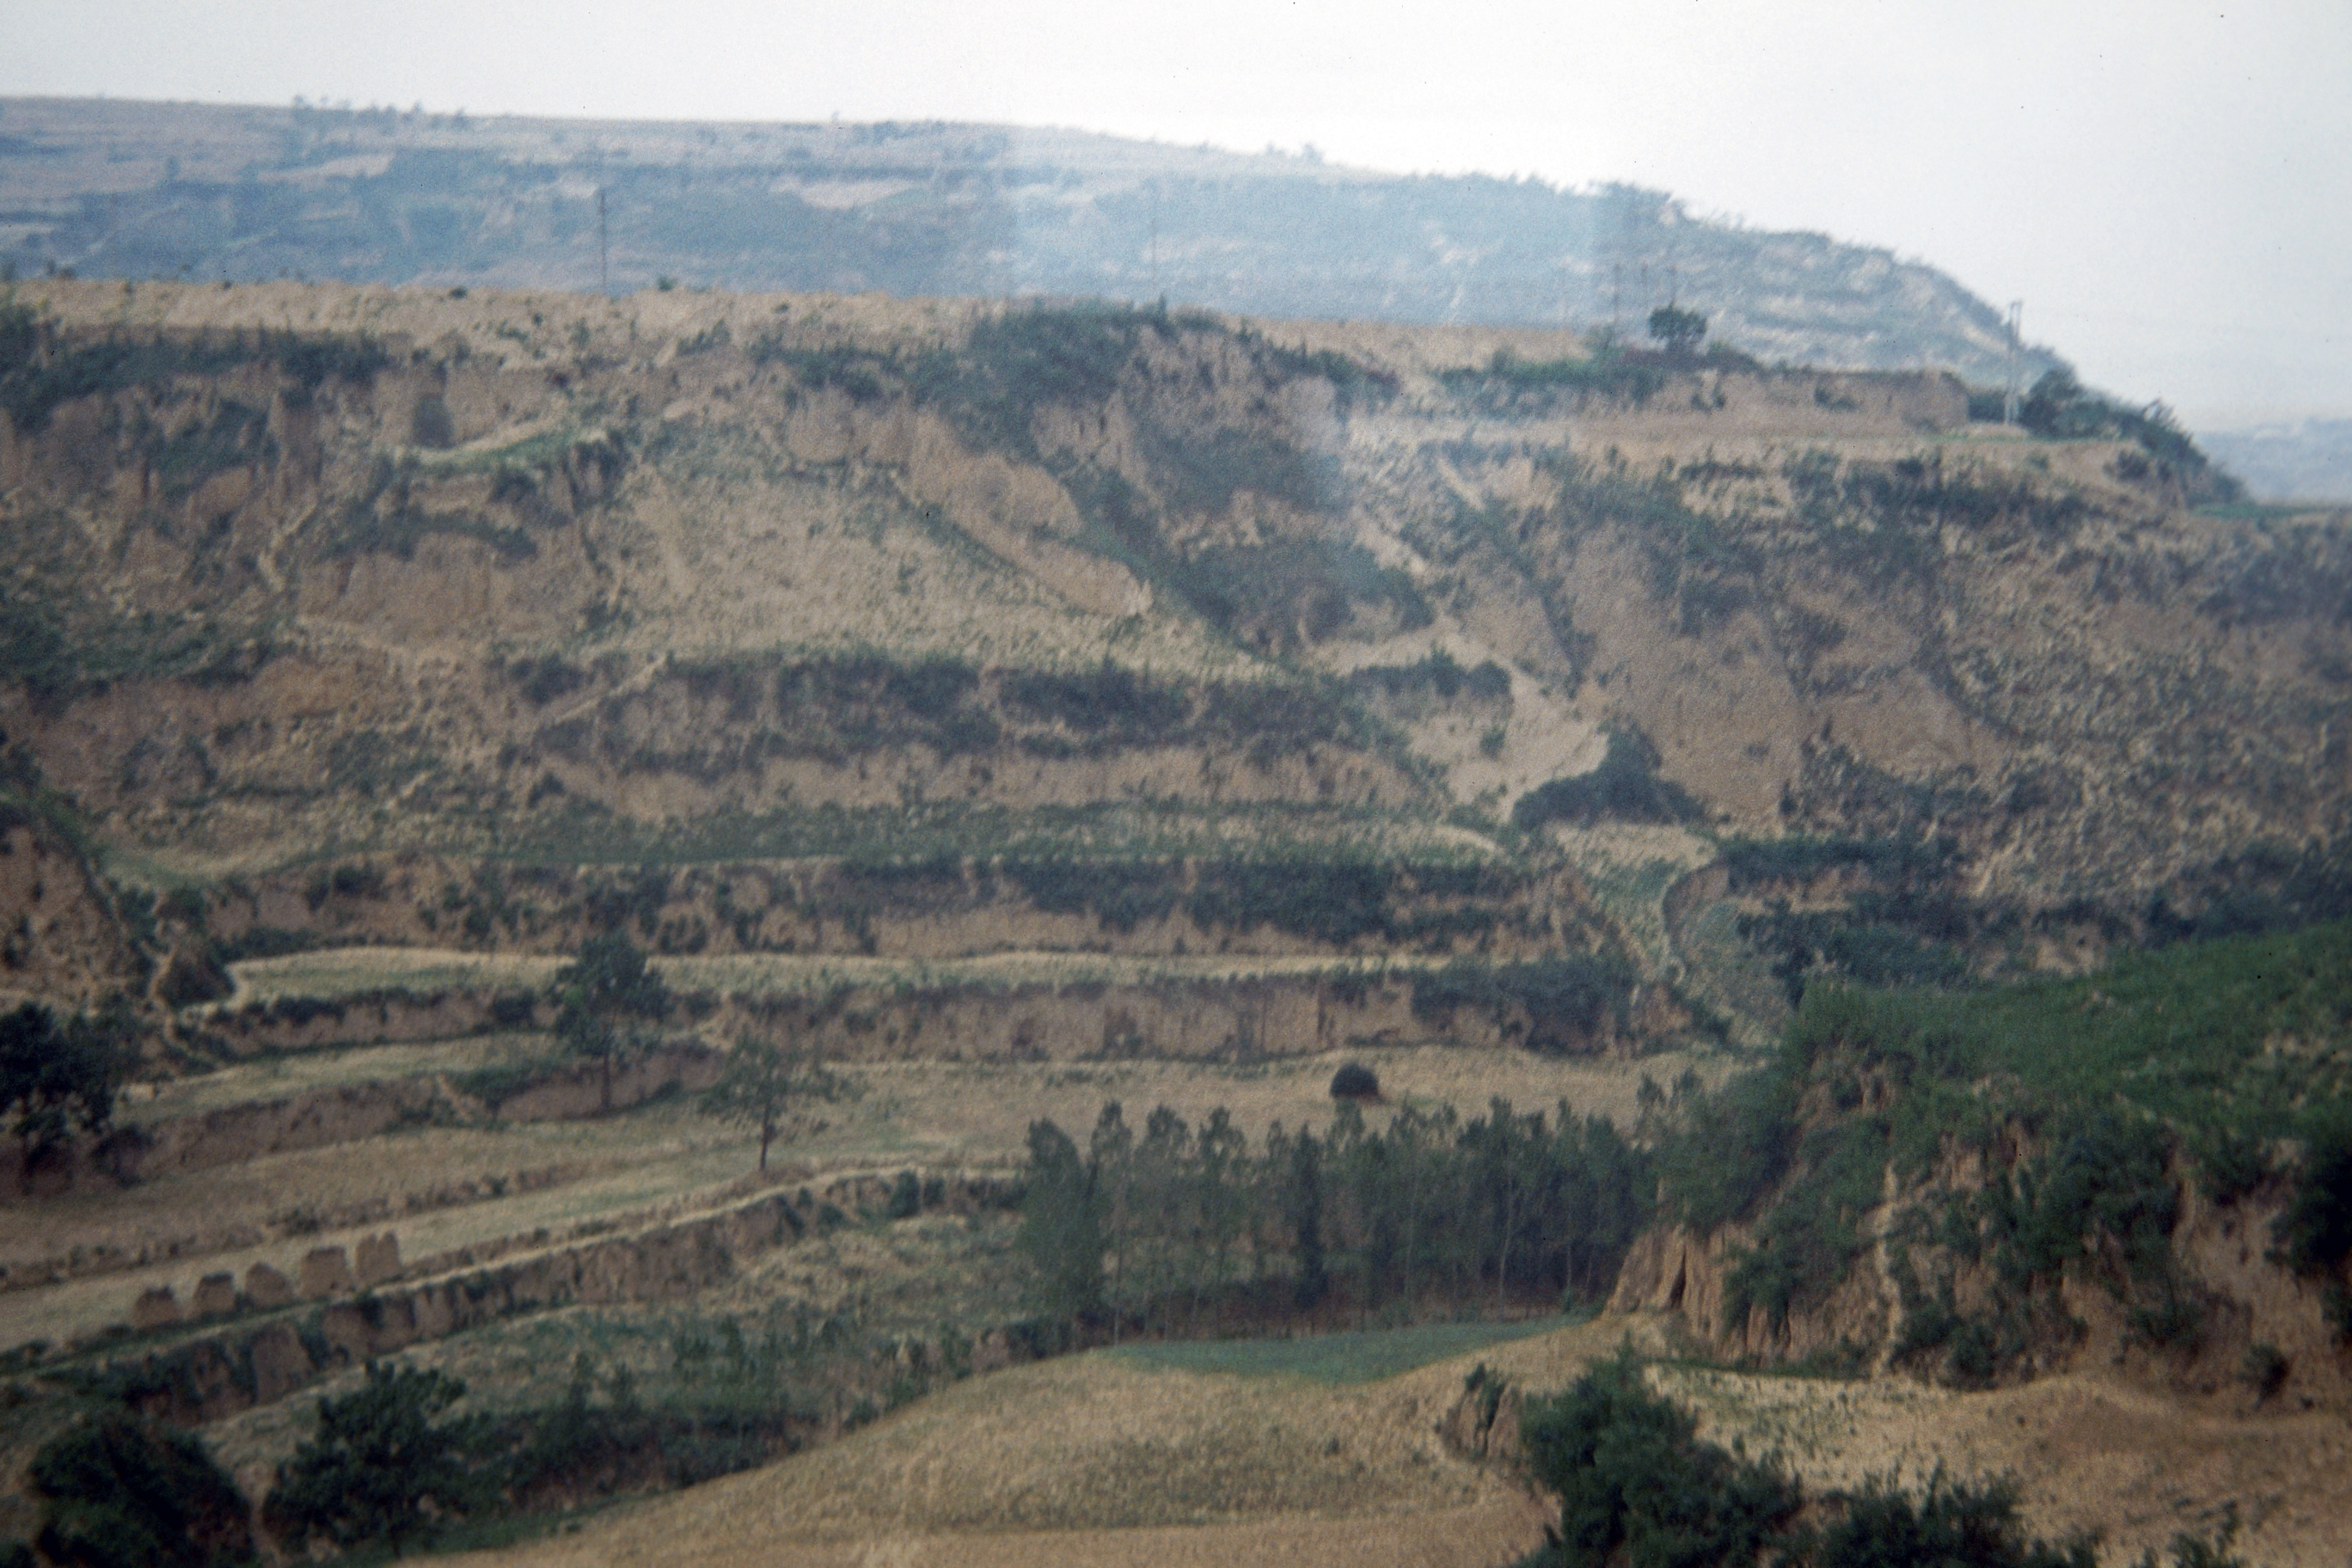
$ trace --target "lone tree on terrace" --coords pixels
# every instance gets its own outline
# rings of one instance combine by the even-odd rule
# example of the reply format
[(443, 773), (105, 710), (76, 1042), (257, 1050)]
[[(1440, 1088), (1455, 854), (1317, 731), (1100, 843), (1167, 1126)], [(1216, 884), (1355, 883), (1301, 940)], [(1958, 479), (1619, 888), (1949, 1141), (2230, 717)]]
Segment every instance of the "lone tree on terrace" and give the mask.
[(434, 1420), (465, 1394), (465, 1384), (436, 1369), (395, 1368), (371, 1362), (362, 1388), (348, 1395), (320, 1402), (318, 1436), (299, 1446), (265, 1504), (265, 1513), (297, 1548), (317, 1535), (346, 1548), (378, 1540), (388, 1542), (396, 1557), (442, 1515), (464, 1511), (478, 1488), (466, 1459), (467, 1432), (460, 1426), (435, 1426)]
[(759, 1170), (765, 1172), (771, 1145), (777, 1136), (786, 1110), (797, 1100), (836, 1100), (853, 1092), (852, 1086), (829, 1069), (815, 1050), (801, 1047), (787, 1047), (773, 1042), (740, 1037), (719, 1080), (703, 1095), (702, 1110), (728, 1121), (756, 1126), (760, 1139)]
[(652, 1029), (669, 1011), (670, 995), (659, 974), (648, 969), (644, 952), (624, 934), (609, 933), (590, 939), (581, 949), (578, 958), (557, 973), (551, 992), (558, 1008), (557, 1035), (572, 1052), (599, 1065), (602, 1108), (611, 1110), (614, 1070), (651, 1044)]
[(1666, 353), (1678, 357), (1692, 354), (1706, 332), (1707, 320), (1705, 315), (1670, 304), (1653, 310), (1647, 320), (1648, 335), (1660, 342)]

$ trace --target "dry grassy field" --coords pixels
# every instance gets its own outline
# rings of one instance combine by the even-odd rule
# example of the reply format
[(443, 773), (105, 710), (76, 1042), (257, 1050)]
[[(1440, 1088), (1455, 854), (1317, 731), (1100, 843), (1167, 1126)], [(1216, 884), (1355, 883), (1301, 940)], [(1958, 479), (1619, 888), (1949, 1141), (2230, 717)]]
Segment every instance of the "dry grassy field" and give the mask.
[(2339, 1415), (2254, 1413), (2252, 1395), (2243, 1390), (2208, 1398), (2170, 1397), (2142, 1385), (2074, 1373), (1986, 1393), (1957, 1393), (1896, 1378), (1853, 1381), (1750, 1375), (1712, 1368), (1661, 1365), (1651, 1371), (1652, 1385), (1700, 1415), (1702, 1436), (1756, 1454), (1779, 1452), (1810, 1487), (1855, 1487), (1874, 1475), (1921, 1486), (1939, 1465), (1956, 1478), (2011, 1477), (2018, 1483), (2021, 1511), (2036, 1531), (2052, 1536), (2095, 1531), (2105, 1542), (2105, 1561), (2130, 1563), (2147, 1550), (2164, 1551), (2180, 1532), (2211, 1535), (2235, 1509), (2245, 1559), (2268, 1568), (2339, 1568), (2352, 1554), (2352, 1436)]
[[(58, 1345), (125, 1321), (142, 1290), (170, 1285), (184, 1301), (203, 1274), (267, 1263), (293, 1277), (306, 1251), (394, 1230), (408, 1260), (529, 1237), (542, 1243), (708, 1206), (753, 1169), (756, 1146), (747, 1132), (673, 1099), (617, 1116), (578, 1121), (404, 1126), (351, 1142), (231, 1163), (116, 1191), (88, 1191), (0, 1205), (0, 1263), (21, 1274), (29, 1265), (105, 1250), (146, 1262), (0, 1295), (0, 1349), (40, 1339)], [(1020, 1162), (1028, 1124), (1044, 1117), (1080, 1133), (1115, 1100), (1134, 1121), (1162, 1103), (1196, 1123), (1222, 1105), (1256, 1144), (1269, 1125), (1319, 1126), (1334, 1113), (1328, 1085), (1342, 1060), (1361, 1061), (1379, 1073), (1390, 1106), (1452, 1104), (1469, 1116), (1499, 1096), (1523, 1110), (1570, 1106), (1630, 1124), (1643, 1078), (1667, 1083), (1688, 1068), (1718, 1077), (1731, 1058), (1669, 1053), (1629, 1061), (1576, 1060), (1507, 1050), (1416, 1047), (1291, 1058), (1243, 1066), (1166, 1061), (993, 1064), (896, 1062), (846, 1068), (853, 1098), (811, 1108), (773, 1157), (798, 1180), (821, 1184), (852, 1173), (907, 1168), (1010, 1170)], [(435, 1044), (328, 1051), (255, 1061), (171, 1085), (134, 1105), (131, 1120), (144, 1122), (378, 1082), (442, 1076), (544, 1055), (545, 1037), (500, 1035)]]
[[(1448, 1357), (1379, 1382), (1330, 1384), (1270, 1365), (1251, 1375), (1154, 1367), (1134, 1352), (1105, 1352), (975, 1379), (822, 1451), (612, 1513), (526, 1548), (457, 1559), (480, 1568), (602, 1568), (685, 1560), (727, 1565), (1085, 1563), (1154, 1568), (1225, 1562), (1497, 1565), (1535, 1544), (1544, 1512), (1507, 1471), (1450, 1452), (1435, 1432), (1472, 1366), (1484, 1362), (1530, 1391), (1556, 1390), (1628, 1339), (1647, 1354), (1667, 1350), (1663, 1324), (1649, 1319), (1607, 1318)], [(1669, 1363), (1653, 1367), (1652, 1385), (1698, 1413), (1704, 1437), (1782, 1457), (1809, 1486), (1853, 1486), (1874, 1475), (1920, 1483), (1937, 1468), (1969, 1482), (2020, 1476), (2021, 1514), (2038, 1534), (2099, 1533), (2105, 1561), (2127, 1563), (2185, 1531), (2211, 1533), (2235, 1504), (2249, 1560), (2278, 1568), (2337, 1568), (2352, 1545), (2352, 1442), (2331, 1416), (2261, 1418), (2078, 1375), (1982, 1394), (1938, 1391), (1903, 1381), (1760, 1377)]]
[(1213, 1561), (1492, 1565), (1523, 1553), (1539, 1540), (1542, 1511), (1507, 1474), (1451, 1452), (1435, 1428), (1461, 1394), (1464, 1375), (1481, 1360), (1531, 1386), (1557, 1386), (1620, 1341), (1624, 1324), (1599, 1321), (1454, 1355), (1372, 1384), (1332, 1384), (1278, 1370), (1263, 1375), (1181, 1371), (1112, 1351), (1003, 1372), (953, 1388), (845, 1441), (763, 1469), (638, 1506), (522, 1551), (459, 1562), (579, 1565), (693, 1561), (716, 1564), (1016, 1563), (1189, 1564)]

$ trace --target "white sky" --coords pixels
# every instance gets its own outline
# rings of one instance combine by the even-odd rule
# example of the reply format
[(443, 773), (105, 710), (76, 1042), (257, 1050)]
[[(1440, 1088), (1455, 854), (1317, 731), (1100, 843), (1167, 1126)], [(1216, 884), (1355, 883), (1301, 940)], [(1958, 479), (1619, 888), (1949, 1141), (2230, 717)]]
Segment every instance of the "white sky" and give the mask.
[(1522, 173), (1569, 184), (1618, 179), (1674, 191), (1697, 212), (1887, 247), (1941, 267), (1994, 303), (2023, 298), (2028, 334), (2074, 359), (2091, 383), (2135, 398), (2161, 396), (2205, 426), (2352, 411), (2352, 0), (1467, 0), (1408, 5), (1372, 0), (846, 0), (528, 3), (518, 0), (0, 0), (0, 92), (282, 103), (291, 99), (562, 116), (789, 120), (943, 119), (1061, 125), (1245, 150), (1313, 142), (1331, 160), (1396, 171)]

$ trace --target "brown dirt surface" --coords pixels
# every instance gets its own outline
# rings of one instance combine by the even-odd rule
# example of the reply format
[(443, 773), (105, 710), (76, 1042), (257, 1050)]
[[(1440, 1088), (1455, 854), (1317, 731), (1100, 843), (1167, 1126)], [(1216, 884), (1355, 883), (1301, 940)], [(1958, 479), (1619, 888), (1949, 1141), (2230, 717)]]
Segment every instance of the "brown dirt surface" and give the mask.
[(2097, 1531), (2106, 1562), (2129, 1562), (2149, 1548), (2163, 1552), (2178, 1533), (2214, 1534), (2234, 1507), (2242, 1524), (2238, 1551), (2263, 1568), (2340, 1568), (2352, 1550), (2352, 1431), (2337, 1413), (2255, 1408), (2250, 1394), (2191, 1400), (2079, 1373), (1986, 1393), (1957, 1393), (1893, 1378), (1861, 1381), (1756, 1376), (1698, 1367), (1654, 1369), (1654, 1386), (1700, 1413), (1702, 1436), (1722, 1444), (1738, 1440), (1752, 1456), (1779, 1451), (1810, 1488), (1855, 1487), (1871, 1476), (1893, 1476), (1916, 1487), (1940, 1464), (1957, 1479), (2015, 1479), (2021, 1514), (2035, 1532), (2053, 1537)]
[[(1500, 1471), (1480, 1468), (1433, 1445), (1427, 1424), (1458, 1397), (1463, 1373), (1482, 1361), (1534, 1393), (1559, 1388), (1631, 1334), (1647, 1352), (1662, 1349), (1655, 1321), (1613, 1317), (1445, 1361), (1375, 1384), (1334, 1388), (1284, 1376), (1253, 1378), (1139, 1370), (1108, 1352), (1024, 1368), (964, 1384), (833, 1447), (588, 1522), (579, 1532), (461, 1563), (565, 1568), (675, 1561), (790, 1565), (1036, 1563), (1171, 1565), (1285, 1555), (1307, 1563), (1505, 1563), (1534, 1546), (1544, 1513)], [(2020, 1477), (2020, 1510), (2030, 1530), (2049, 1539), (2096, 1531), (2104, 1561), (2127, 1563), (2184, 1531), (2211, 1536), (2235, 1509), (2240, 1552), (2265, 1568), (2338, 1568), (2352, 1540), (2352, 1437), (2336, 1416), (2231, 1409), (2075, 1374), (1980, 1394), (1934, 1389), (1893, 1377), (1861, 1381), (1755, 1375), (1671, 1363), (1652, 1369), (1653, 1386), (1697, 1412), (1706, 1439), (1781, 1456), (1809, 1488), (1850, 1488), (1888, 1475), (1916, 1487), (1937, 1468), (1967, 1483)]]
[(1335, 1387), (1290, 1376), (1246, 1377), (1138, 1367), (1108, 1352), (1018, 1368), (960, 1384), (839, 1443), (591, 1522), (577, 1535), (457, 1562), (547, 1568), (691, 1560), (716, 1564), (1084, 1563), (1151, 1565), (1278, 1559), (1304, 1563), (1489, 1564), (1513, 1560), (1538, 1542), (1543, 1511), (1503, 1474), (1453, 1455), (1435, 1433), (1479, 1360), (1531, 1386), (1559, 1386), (1627, 1332), (1622, 1321), (1597, 1321), (1434, 1363), (1377, 1384)]

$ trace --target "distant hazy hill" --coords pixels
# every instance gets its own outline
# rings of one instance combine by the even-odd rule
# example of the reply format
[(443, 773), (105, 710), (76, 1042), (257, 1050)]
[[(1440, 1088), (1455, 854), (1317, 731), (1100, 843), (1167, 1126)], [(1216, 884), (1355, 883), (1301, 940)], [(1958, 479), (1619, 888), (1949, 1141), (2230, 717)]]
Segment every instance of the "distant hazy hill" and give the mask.
[(2252, 495), (2266, 500), (2352, 502), (2352, 420), (2309, 420), (2298, 425), (2278, 425), (2235, 431), (2200, 434), (2200, 444), (2243, 480)]
[[(1815, 234), (1751, 231), (1693, 218), (1668, 195), (1618, 185), (1586, 194), (1481, 176), (1408, 177), (1330, 166), (1308, 157), (1187, 149), (1073, 132), (960, 124), (707, 124), (497, 119), (379, 111), (0, 100), (0, 258), (26, 276), (57, 266), (91, 276), (327, 279), (593, 289), (598, 284), (597, 194), (608, 203), (610, 286), (631, 290), (669, 277), (687, 286), (929, 295), (1063, 294), (1194, 304), (1270, 317), (1495, 324), (1641, 324), (1650, 307), (1674, 298), (1709, 315), (1716, 335), (1763, 359), (1860, 369), (1948, 367), (1983, 385), (2002, 378), (2002, 329), (1997, 310), (1934, 268)], [(2030, 356), (2028, 378), (2059, 362), (2046, 352)]]

